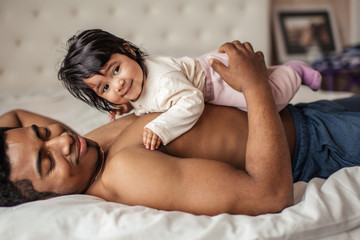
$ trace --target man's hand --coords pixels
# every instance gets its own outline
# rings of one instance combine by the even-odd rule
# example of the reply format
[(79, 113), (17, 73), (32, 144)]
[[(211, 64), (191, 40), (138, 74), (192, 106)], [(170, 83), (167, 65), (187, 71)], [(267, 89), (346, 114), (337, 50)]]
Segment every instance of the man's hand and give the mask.
[(120, 105), (115, 109), (114, 110), (109, 112), (109, 117), (110, 121), (114, 121), (115, 120), (115, 116), (118, 115), (120, 116), (131, 111), (133, 108), (133, 106), (129, 103), (125, 103)]
[(219, 60), (215, 59), (211, 59), (212, 63), (211, 65), (214, 70), (219, 73), (223, 80), (227, 82), (230, 86), (236, 90), (243, 92), (250, 87), (256, 86), (261, 83), (261, 81), (268, 81), (268, 72), (265, 63), (263, 53), (259, 51), (255, 53), (250, 43), (246, 42), (242, 44), (238, 41), (232, 41), (234, 42), (224, 44), (220, 47), (218, 51), (222, 53), (227, 53), (229, 60), (229, 66), (227, 67), (220, 62)]
[(154, 150), (158, 149), (162, 141), (160, 137), (149, 129), (147, 128), (145, 128), (143, 134), (143, 142), (146, 148), (147, 149)]

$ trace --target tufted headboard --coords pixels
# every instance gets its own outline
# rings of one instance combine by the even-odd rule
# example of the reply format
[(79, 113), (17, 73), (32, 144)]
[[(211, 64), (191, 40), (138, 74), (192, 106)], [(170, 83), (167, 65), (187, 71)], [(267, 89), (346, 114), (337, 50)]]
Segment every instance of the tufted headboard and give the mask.
[(250, 41), (257, 50), (262, 50), (266, 56), (267, 62), (270, 58), (269, 7), (269, 0), (166, 0), (77, 0), (0, 0), (0, 91), (23, 91), (35, 88), (62, 87), (57, 78), (57, 72), (61, 59), (65, 53), (65, 43), (67, 39), (79, 31), (91, 28), (101, 28), (133, 42), (151, 54), (163, 54), (177, 56), (196, 56), (218, 48), (224, 42), (238, 39), (242, 41)]

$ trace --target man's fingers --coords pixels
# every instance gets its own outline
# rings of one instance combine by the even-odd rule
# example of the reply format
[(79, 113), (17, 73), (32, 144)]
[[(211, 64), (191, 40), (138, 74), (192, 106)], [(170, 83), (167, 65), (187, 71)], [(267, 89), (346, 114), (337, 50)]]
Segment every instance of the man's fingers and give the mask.
[(223, 75), (227, 68), (225, 65), (218, 60), (216, 59), (210, 59), (209, 62), (209, 64), (214, 70), (215, 71), (223, 78)]
[(226, 53), (231, 50), (235, 49), (239, 49), (237, 48), (241, 47), (241, 43), (238, 41), (234, 41), (232, 42), (227, 42), (220, 46), (218, 50), (219, 53)]
[(250, 52), (254, 52), (252, 45), (248, 42), (244, 42), (246, 43), (243, 43), (243, 45), (246, 49), (252, 51)]
[(263, 59), (264, 57), (264, 55), (262, 51), (257, 51), (256, 54), (257, 55), (261, 58)]
[(236, 41), (232, 41), (231, 43), (235, 48), (239, 50), (244, 48), (244, 45), (238, 40), (234, 40)]
[(228, 42), (224, 44), (219, 48), (219, 52), (221, 52), (223, 53), (235, 48), (235, 49), (239, 50), (246, 49), (252, 52), (254, 52), (253, 48), (251, 44), (252, 43), (247, 42), (241, 43), (240, 41), (236, 40), (231, 42)]

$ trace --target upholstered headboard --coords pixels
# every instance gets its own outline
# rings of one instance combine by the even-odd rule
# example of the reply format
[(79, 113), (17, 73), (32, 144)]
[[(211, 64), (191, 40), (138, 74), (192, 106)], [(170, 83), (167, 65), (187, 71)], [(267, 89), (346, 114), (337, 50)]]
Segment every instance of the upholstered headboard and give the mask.
[(62, 87), (57, 78), (57, 71), (61, 59), (65, 52), (65, 43), (68, 38), (79, 31), (89, 28), (101, 28), (133, 42), (151, 54), (164, 54), (176, 56), (196, 56), (218, 48), (224, 42), (238, 39), (242, 41), (251, 41), (255, 49), (264, 51), (267, 59), (270, 59), (269, 14), (269, 0), (179, 0), (175, 1), (163, 0), (105, 0), (101, 1), (95, 0), (0, 0), (0, 91), (22, 91), (34, 88)]

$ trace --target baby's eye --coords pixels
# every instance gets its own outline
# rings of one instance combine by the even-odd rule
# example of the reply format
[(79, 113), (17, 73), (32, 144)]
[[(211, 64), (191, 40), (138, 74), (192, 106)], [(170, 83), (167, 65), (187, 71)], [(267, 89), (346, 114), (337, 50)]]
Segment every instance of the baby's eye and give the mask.
[(105, 92), (109, 89), (109, 85), (107, 84), (106, 83), (103, 87), (102, 92)]
[(115, 75), (117, 74), (119, 70), (119, 66), (115, 67), (115, 68), (113, 72), (114, 76)]

